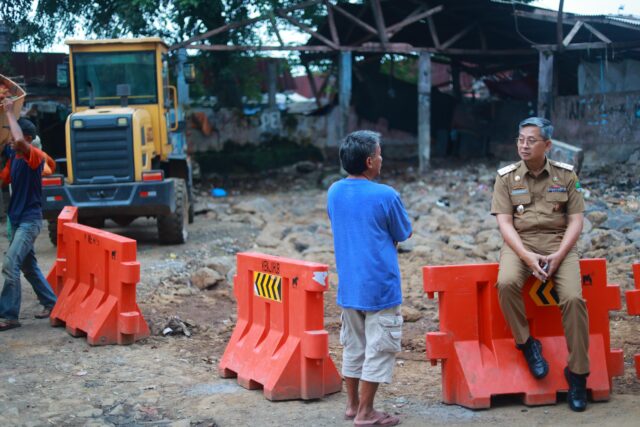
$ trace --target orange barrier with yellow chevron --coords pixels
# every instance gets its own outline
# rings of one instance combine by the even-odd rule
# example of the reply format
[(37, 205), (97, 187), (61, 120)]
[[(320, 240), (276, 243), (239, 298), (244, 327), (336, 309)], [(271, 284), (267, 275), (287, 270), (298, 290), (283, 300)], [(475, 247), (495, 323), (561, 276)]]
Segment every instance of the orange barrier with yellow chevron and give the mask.
[(223, 378), (237, 377), (240, 385), (248, 389), (263, 388), (264, 395), (268, 400), (316, 399), (341, 390), (342, 381), (328, 352), (328, 333), (324, 328), (324, 315), (323, 294), (328, 288), (328, 265), (319, 264), (255, 253), (238, 253), (237, 258), (237, 272), (234, 278), (234, 293), (237, 300), (237, 323), (219, 365), (219, 373)]
[[(526, 405), (538, 405), (556, 403), (556, 392), (567, 390), (568, 386), (563, 374), (567, 361), (568, 352), (556, 296), (551, 282), (539, 283), (532, 276), (525, 284), (523, 291), (526, 312), (532, 335), (540, 340), (550, 367), (550, 373), (543, 380), (536, 380), (530, 373), (521, 352), (515, 348), (513, 337), (500, 309), (495, 285), (498, 273), (498, 264), (477, 264), (473, 265), (431, 266), (423, 267), (424, 290), (431, 299), (438, 295), (440, 331), (426, 333), (426, 355), (433, 365), (442, 362), (442, 390), (444, 402), (472, 408), (490, 408), (492, 396), (507, 394), (522, 395)], [(586, 385), (595, 401), (608, 400), (611, 390), (611, 378), (623, 374), (623, 357), (621, 349), (610, 349), (609, 311), (620, 309), (620, 291), (617, 285), (607, 284), (605, 259), (587, 259), (580, 261), (583, 291), (589, 315), (589, 327), (591, 374)]]
[[(634, 275), (635, 289), (631, 290), (625, 292), (626, 298), (627, 308), (628, 314), (633, 315), (640, 315), (640, 263), (632, 264), (633, 277)], [(640, 379), (640, 353), (634, 356), (635, 362), (636, 374), (638, 379)]]

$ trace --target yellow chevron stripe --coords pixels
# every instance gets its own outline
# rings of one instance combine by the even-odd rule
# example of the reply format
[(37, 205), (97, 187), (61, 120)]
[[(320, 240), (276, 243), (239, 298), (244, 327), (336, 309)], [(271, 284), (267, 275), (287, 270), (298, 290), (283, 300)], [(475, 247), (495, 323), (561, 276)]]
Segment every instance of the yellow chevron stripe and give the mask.
[(546, 305), (553, 306), (557, 305), (557, 303), (554, 297), (551, 293), (551, 291), (553, 288), (554, 284), (552, 280), (548, 280), (545, 286), (545, 287), (542, 292), (550, 303)]
[(275, 278), (274, 276), (270, 276), (267, 281), (267, 296), (268, 298), (273, 300), (275, 299), (273, 293), (273, 283)]
[(277, 301), (282, 301), (282, 290), (281, 288), (282, 278), (280, 277), (279, 276), (276, 282), (276, 293)]
[(255, 293), (256, 294), (264, 298), (278, 302), (282, 302), (282, 291), (281, 287), (282, 281), (282, 277), (280, 276), (268, 274), (269, 273), (253, 272), (253, 281)]
[(537, 294), (537, 292), (542, 282), (540, 280), (536, 280), (532, 286), (530, 291), (529, 294), (532, 299), (537, 306), (542, 306), (546, 305), (542, 301)]
[(264, 297), (266, 294), (266, 282), (268, 278), (266, 274), (262, 273), (260, 273), (259, 281), (260, 295)]

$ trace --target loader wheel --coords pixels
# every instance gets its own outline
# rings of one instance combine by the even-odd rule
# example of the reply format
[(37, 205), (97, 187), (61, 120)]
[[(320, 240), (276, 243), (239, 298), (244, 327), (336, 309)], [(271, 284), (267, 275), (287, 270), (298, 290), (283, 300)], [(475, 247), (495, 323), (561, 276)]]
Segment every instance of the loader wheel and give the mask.
[(188, 235), (187, 225), (188, 221), (188, 196), (184, 179), (174, 179), (176, 208), (174, 213), (157, 217), (157, 222), (159, 241), (164, 244), (181, 244), (186, 242)]
[(192, 202), (189, 203), (188, 214), (188, 223), (191, 224), (194, 222), (195, 217), (194, 206)]
[(126, 227), (130, 225), (136, 218), (135, 217), (125, 216), (118, 216), (110, 218), (119, 226), (122, 227)]
[(57, 219), (52, 219), (54, 220), (48, 220), (48, 232), (51, 243), (55, 246), (57, 246)]
[(188, 192), (189, 197), (188, 198), (189, 205), (188, 212), (188, 223), (191, 224), (194, 222), (195, 216), (195, 210), (194, 208), (195, 202), (192, 188)]
[(105, 222), (105, 218), (103, 217), (93, 217), (89, 218), (83, 218), (78, 221), (82, 224), (90, 227), (99, 229), (104, 228)]

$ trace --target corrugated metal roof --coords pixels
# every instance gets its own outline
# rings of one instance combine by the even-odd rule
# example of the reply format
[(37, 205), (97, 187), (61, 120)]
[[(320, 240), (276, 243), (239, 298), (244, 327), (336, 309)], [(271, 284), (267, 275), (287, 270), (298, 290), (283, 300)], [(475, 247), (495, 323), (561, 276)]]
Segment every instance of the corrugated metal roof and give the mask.
[[(594, 20), (609, 21), (603, 23), (614, 25), (617, 23), (627, 24), (640, 27), (640, 16), (630, 14), (626, 15), (618, 14), (583, 14), (564, 11), (562, 15), (572, 17), (581, 17), (586, 18), (587, 21), (591, 19)], [(509, 0), (490, 0), (490, 2), (504, 4), (513, 5), (518, 9), (529, 9), (535, 11), (539, 11), (545, 14), (557, 14), (557, 10), (539, 7), (529, 4), (516, 2)]]

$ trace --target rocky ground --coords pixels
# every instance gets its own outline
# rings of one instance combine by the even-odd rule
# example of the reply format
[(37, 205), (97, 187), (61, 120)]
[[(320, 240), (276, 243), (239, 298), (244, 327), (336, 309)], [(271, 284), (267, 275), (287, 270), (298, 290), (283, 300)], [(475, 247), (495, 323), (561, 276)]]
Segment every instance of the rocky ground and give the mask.
[[(142, 270), (137, 296), (140, 307), (152, 330), (152, 336), (131, 346), (90, 347), (83, 338), (72, 338), (62, 329), (49, 328), (47, 322), (32, 319), (38, 305), (27, 283), (23, 283), (22, 328), (0, 333), (0, 424), (34, 426), (122, 426), (145, 425), (159, 426), (312, 425), (350, 425), (341, 419), (345, 396), (341, 392), (317, 401), (268, 402), (259, 391), (244, 390), (233, 380), (219, 379), (216, 368), (235, 324), (235, 302), (230, 284), (235, 270), (234, 253), (249, 250), (329, 264), (331, 289), (325, 294), (325, 328), (330, 332), (330, 354), (339, 367), (342, 353), (338, 342), (339, 310), (335, 304), (335, 275), (331, 232), (325, 209), (326, 186), (335, 176), (318, 165), (305, 163), (258, 177), (235, 177), (224, 181), (228, 197), (211, 198), (209, 190), (220, 181), (216, 177), (200, 185), (196, 221), (191, 225), (189, 243), (181, 246), (158, 246), (154, 221), (138, 220), (125, 230), (107, 221), (107, 230), (136, 239)], [(625, 375), (614, 380), (611, 402), (592, 404), (586, 414), (572, 414), (565, 405), (526, 408), (515, 399), (497, 399), (492, 410), (473, 411), (440, 403), (440, 369), (425, 361), (424, 333), (438, 330), (437, 301), (427, 299), (422, 289), (421, 265), (496, 262), (501, 241), (494, 218), (488, 214), (496, 164), (489, 164), (440, 166), (417, 180), (413, 169), (385, 164), (381, 180), (399, 190), (413, 220), (414, 236), (398, 250), (403, 280), (405, 328), (393, 384), (381, 387), (379, 402), (386, 410), (401, 414), (405, 425), (445, 424), (450, 425), (573, 425), (578, 424), (637, 425), (640, 381), (636, 379), (631, 356), (640, 352), (640, 317), (633, 318), (620, 311), (611, 312), (612, 346), (625, 350)], [(587, 203), (585, 227), (579, 246), (582, 256), (607, 258), (609, 283), (618, 283), (623, 291), (632, 288), (631, 263), (640, 261), (640, 185), (635, 162), (628, 167), (585, 168), (581, 179)], [(41, 266), (48, 271), (56, 254), (43, 231), (36, 248)], [(6, 251), (7, 241), (2, 238), (1, 249)]]

